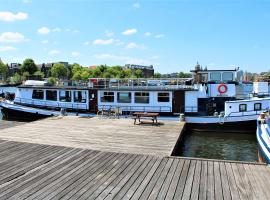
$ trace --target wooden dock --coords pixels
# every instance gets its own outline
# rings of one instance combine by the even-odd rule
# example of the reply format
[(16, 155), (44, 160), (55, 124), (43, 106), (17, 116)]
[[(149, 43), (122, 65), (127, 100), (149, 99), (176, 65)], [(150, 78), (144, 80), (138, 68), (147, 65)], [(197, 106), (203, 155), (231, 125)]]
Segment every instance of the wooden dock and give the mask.
[(270, 199), (270, 170), (268, 166), (251, 163), (232, 162), (168, 157), (161, 157), (146, 155), (119, 153), (96, 151), (95, 150), (64, 147), (8, 141), (0, 140), (0, 199), (95, 199), (143, 199), (186, 199), (213, 199), (217, 200), (222, 199)]
[(166, 156), (170, 155), (174, 147), (184, 125), (184, 122), (172, 121), (161, 121), (159, 126), (152, 125), (152, 124), (134, 125), (132, 119), (110, 119), (88, 118), (73, 117), (69, 116), (70, 117), (50, 118), (6, 129), (0, 131), (0, 139), (17, 141), (53, 145), (81, 148), (86, 148), (94, 150), (124, 153), (134, 153), (161, 156)]

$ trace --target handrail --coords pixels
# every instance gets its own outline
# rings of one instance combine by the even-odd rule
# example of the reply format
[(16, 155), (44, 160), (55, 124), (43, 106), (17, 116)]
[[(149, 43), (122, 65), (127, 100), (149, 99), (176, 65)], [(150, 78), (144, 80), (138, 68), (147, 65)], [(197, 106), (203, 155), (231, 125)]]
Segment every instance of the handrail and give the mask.
[(80, 110), (79, 109), (87, 110), (87, 104), (85, 103), (66, 102), (52, 101), (41, 100), (29, 99), (16, 97), (14, 100), (14, 103), (23, 105), (24, 104), (28, 105), (41, 106), (47, 107), (64, 108), (68, 108)]
[(128, 106), (112, 105), (99, 105), (97, 106), (101, 109), (103, 109), (110, 108), (108, 109), (115, 108), (121, 108), (123, 112), (124, 111), (128, 111), (129, 112), (139, 110), (144, 112), (148, 111), (148, 112), (152, 110), (152, 111), (159, 112), (172, 112), (172, 110), (170, 106)]

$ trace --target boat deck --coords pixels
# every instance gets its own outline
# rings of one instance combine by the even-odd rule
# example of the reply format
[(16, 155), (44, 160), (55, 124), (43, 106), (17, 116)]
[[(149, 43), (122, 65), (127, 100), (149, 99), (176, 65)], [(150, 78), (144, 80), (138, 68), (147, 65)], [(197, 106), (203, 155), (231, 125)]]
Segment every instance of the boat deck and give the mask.
[(124, 153), (132, 153), (162, 156), (170, 156), (184, 126), (184, 122), (159, 120), (159, 126), (153, 125), (149, 121), (141, 125), (134, 125), (132, 119), (114, 119), (85, 118), (74, 116), (68, 116), (66, 117), (61, 117), (49, 118), (29, 123), (23, 125), (1, 130), (0, 135), (1, 139), (17, 141), (53, 145), (81, 148), (86, 148), (94, 150)]
[(270, 199), (270, 170), (268, 166), (251, 163), (232, 162), (212, 160), (166, 157), (160, 157), (148, 155), (106, 152), (84, 149), (37, 144), (0, 140), (0, 199), (118, 199), (202, 199)]

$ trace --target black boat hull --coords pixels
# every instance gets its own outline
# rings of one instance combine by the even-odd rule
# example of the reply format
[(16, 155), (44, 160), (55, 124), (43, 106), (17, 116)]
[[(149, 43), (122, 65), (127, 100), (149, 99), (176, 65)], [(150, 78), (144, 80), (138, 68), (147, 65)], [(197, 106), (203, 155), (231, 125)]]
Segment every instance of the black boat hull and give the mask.
[(213, 132), (218, 133), (218, 132), (222, 133), (226, 132), (241, 133), (250, 133), (254, 134), (256, 133), (257, 123), (256, 125), (256, 120), (250, 120), (248, 121), (227, 122), (223, 123), (225, 124), (215, 123), (188, 123), (186, 124), (187, 130), (197, 132)]
[(4, 107), (1, 107), (1, 111), (3, 115), (4, 119), (11, 120), (28, 121), (32, 121), (42, 119), (49, 117), (48, 115), (44, 115), (39, 113), (35, 113), (27, 112), (22, 111), (8, 108)]

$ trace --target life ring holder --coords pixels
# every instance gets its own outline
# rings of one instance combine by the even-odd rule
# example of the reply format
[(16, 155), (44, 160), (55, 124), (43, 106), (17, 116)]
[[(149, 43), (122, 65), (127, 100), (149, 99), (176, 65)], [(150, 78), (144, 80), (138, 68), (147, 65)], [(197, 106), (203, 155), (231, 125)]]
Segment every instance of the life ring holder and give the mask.
[(218, 92), (221, 94), (223, 94), (227, 92), (228, 90), (228, 88), (226, 84), (219, 84), (218, 87)]

